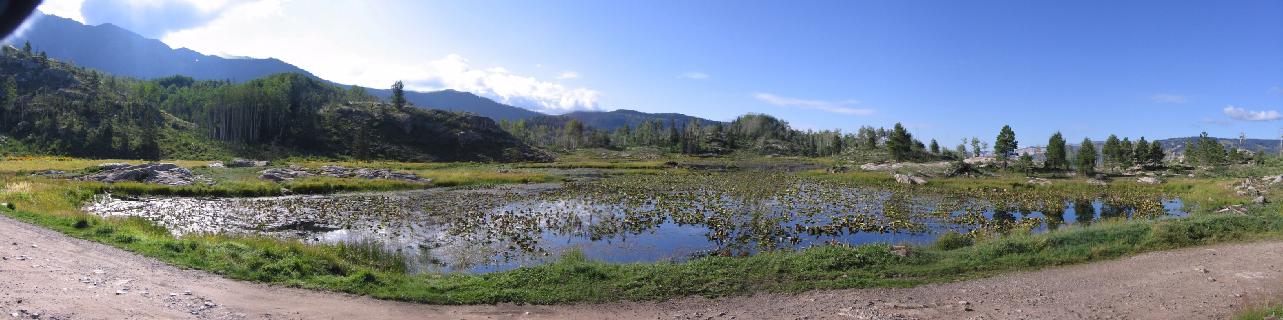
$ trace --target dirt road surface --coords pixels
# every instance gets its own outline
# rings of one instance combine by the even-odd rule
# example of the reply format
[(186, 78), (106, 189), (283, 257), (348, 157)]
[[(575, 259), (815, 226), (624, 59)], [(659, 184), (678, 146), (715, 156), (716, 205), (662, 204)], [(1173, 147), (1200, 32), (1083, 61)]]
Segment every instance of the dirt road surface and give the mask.
[(1283, 297), (1283, 242), (1262, 242), (1224, 245), (1145, 254), (1120, 260), (1011, 274), (983, 279), (908, 288), (820, 291), (798, 294), (764, 294), (716, 299), (694, 297), (665, 302), (625, 302), (590, 305), (538, 306), (496, 305), (468, 306), (442, 306), (383, 301), (359, 296), (286, 288), (226, 279), (200, 271), (184, 270), (108, 246), (72, 238), (0, 216), (0, 318), (87, 319), (571, 319), (1059, 319), (1221, 319), (1249, 304)]

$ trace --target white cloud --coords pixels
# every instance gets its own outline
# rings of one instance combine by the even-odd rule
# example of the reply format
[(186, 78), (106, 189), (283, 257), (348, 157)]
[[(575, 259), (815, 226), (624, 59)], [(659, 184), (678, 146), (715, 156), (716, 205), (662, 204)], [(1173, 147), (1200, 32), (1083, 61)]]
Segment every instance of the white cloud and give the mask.
[[(598, 109), (599, 92), (587, 88), (566, 86), (549, 79), (538, 79), (501, 66), (475, 67), (461, 54), (438, 52), (411, 46), (398, 38), (402, 35), (389, 35), (378, 10), (362, 2), (338, 2), (325, 6), (316, 6), (306, 2), (292, 2), (284, 0), (264, 0), (255, 2), (230, 5), (220, 17), (203, 26), (169, 33), (162, 40), (173, 47), (186, 47), (203, 53), (258, 57), (275, 57), (305, 69), (320, 77), (341, 83), (386, 89), (393, 81), (404, 80), (407, 89), (422, 91), (450, 89), (469, 92), (515, 106), (551, 113)], [(415, 43), (430, 43), (446, 41), (427, 33), (415, 35)], [(334, 24), (326, 21), (344, 20), (346, 24)], [(340, 43), (333, 39), (349, 39)]]
[(680, 78), (695, 80), (705, 80), (710, 78), (711, 76), (705, 73), (701, 72), (692, 71), (683, 73), (678, 76)]
[(580, 76), (577, 72), (571, 71), (564, 71), (558, 75), (556, 79), (572, 79), (579, 78)]
[(569, 88), (557, 83), (540, 80), (532, 77), (516, 75), (501, 67), (495, 67), (482, 70), (471, 67), (468, 60), (457, 54), (451, 54), (443, 58), (429, 62), (425, 65), (405, 72), (416, 77), (407, 78), (407, 87), (416, 90), (431, 90), (452, 89), (470, 92), (495, 99), (500, 102), (516, 105), (551, 113), (559, 113), (577, 110), (598, 110), (598, 92), (583, 88)]
[(1159, 94), (1154, 94), (1150, 96), (1150, 100), (1157, 103), (1183, 104), (1188, 102), (1188, 98), (1182, 95), (1170, 94), (1165, 94), (1161, 93)]
[(1244, 121), (1273, 121), (1283, 118), (1278, 111), (1271, 110), (1259, 111), (1252, 111), (1230, 105), (1223, 109), (1223, 113), (1233, 119)]
[(768, 93), (758, 93), (753, 96), (760, 101), (773, 105), (788, 107), (796, 107), (849, 115), (865, 116), (875, 114), (875, 109), (865, 108), (853, 108), (848, 106), (854, 105), (860, 102), (856, 100), (833, 101), (813, 100), (799, 99), (783, 97)]
[(85, 24), (85, 19), (81, 12), (81, 8), (85, 0), (45, 0), (36, 8), (44, 13), (71, 19)]

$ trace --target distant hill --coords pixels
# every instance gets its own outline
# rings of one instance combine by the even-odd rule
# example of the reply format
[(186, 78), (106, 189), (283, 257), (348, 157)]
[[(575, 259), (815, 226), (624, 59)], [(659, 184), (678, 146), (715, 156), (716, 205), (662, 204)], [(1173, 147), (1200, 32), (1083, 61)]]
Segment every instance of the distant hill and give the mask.
[(569, 119), (576, 119), (588, 126), (606, 130), (612, 130), (624, 126), (635, 127), (641, 123), (655, 119), (661, 120), (666, 124), (671, 121), (681, 127), (683, 127), (692, 120), (699, 121), (701, 126), (725, 123), (677, 113), (648, 113), (632, 110), (620, 109), (613, 111), (606, 112), (592, 111), (580, 111), (564, 114), (559, 116)]
[(236, 156), (268, 159), (293, 156), (315, 156), (412, 161), (551, 161), (551, 156), (520, 141), (490, 119), (465, 113), (411, 108), (397, 108), (361, 91), (346, 90), (302, 73), (276, 74), (238, 84), (176, 76), (144, 81), (126, 77), (110, 77), (102, 73), (6, 46), (0, 56), (0, 136), (13, 137), (33, 153), (106, 158), (181, 159), (209, 159)]
[(111, 24), (87, 26), (73, 20), (36, 12), (30, 19), (35, 19), (35, 23), (24, 34), (12, 38), (10, 42), (19, 48), (28, 40), (36, 51), (44, 51), (52, 58), (112, 74), (147, 79), (176, 75), (183, 75), (202, 80), (231, 80), (235, 82), (243, 82), (279, 73), (297, 73), (312, 76), (307, 71), (277, 59), (231, 59), (201, 54), (185, 48), (173, 49), (159, 40), (150, 39)]
[[(406, 91), (406, 100), (416, 106), (428, 108), (460, 112), (469, 112), (490, 118), (497, 121), (502, 120), (516, 120), (533, 118), (545, 114), (526, 109), (496, 102), (488, 98), (482, 97), (471, 93), (453, 90), (441, 90), (443, 91), (424, 92)], [(390, 89), (368, 89), (371, 93), (386, 100), (391, 94)]]
[[(280, 73), (296, 73), (319, 79), (306, 70), (277, 59), (229, 58), (201, 54), (185, 48), (175, 49), (158, 40), (148, 38), (111, 24), (88, 26), (73, 20), (37, 12), (32, 15), (35, 22), (26, 33), (9, 41), (20, 48), (24, 41), (29, 41), (36, 51), (44, 51), (51, 58), (116, 75), (145, 79), (152, 79), (176, 75), (181, 75), (201, 80), (229, 80), (234, 83), (241, 83)], [(460, 112), (469, 112), (496, 120), (532, 119), (546, 114), (497, 102), (471, 93), (451, 90), (429, 92), (407, 91), (406, 97), (409, 102), (420, 107)], [(629, 110), (617, 110), (608, 112), (586, 111), (574, 112), (560, 116), (552, 116), (578, 119), (589, 126), (611, 130), (624, 125), (634, 126), (650, 119), (672, 120), (683, 126), (693, 118), (704, 124), (713, 124), (713, 121), (675, 113), (646, 113)], [(385, 99), (391, 95), (388, 88), (365, 88), (371, 94)], [(342, 87), (350, 86), (329, 82)]]
[[(1252, 151), (1262, 151), (1273, 154), (1278, 154), (1279, 150), (1279, 140), (1275, 139), (1245, 139), (1241, 145), (1238, 138), (1214, 138), (1223, 145), (1228, 146), (1235, 146), (1241, 149)], [(1183, 153), (1187, 143), (1191, 143), (1199, 138), (1195, 136), (1188, 137), (1172, 138), (1159, 140), (1165, 150), (1170, 152)]]

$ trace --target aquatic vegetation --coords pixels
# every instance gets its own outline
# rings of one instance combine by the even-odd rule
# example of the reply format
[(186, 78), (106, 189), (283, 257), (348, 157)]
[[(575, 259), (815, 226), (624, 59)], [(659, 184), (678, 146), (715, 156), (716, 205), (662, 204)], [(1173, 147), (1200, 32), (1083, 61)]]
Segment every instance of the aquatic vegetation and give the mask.
[(1057, 229), (1068, 224), (1086, 224), (1098, 219), (1151, 218), (1180, 213), (1178, 204), (1151, 189), (1112, 190), (1013, 188), (923, 188), (893, 184), (874, 185), (774, 171), (705, 171), (696, 170), (648, 174), (611, 175), (556, 184), (513, 185), (500, 187), (478, 186), (382, 193), (231, 199), (171, 198), (141, 199), (100, 198), (84, 209), (103, 216), (121, 215), (146, 217), (178, 236), (189, 234), (265, 235), (314, 243), (378, 242), (407, 257), (412, 272), (464, 270), (487, 272), (543, 263), (568, 251), (581, 250), (590, 258), (618, 262), (681, 261), (702, 256), (740, 256), (780, 250), (795, 250), (818, 245), (902, 242), (927, 244), (944, 232), (956, 231), (976, 239)]

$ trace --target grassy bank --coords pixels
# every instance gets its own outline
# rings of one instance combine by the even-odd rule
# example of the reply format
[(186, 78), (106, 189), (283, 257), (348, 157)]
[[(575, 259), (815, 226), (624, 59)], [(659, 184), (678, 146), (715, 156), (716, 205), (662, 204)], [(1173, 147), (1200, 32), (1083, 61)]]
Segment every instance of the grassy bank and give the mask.
[(1239, 320), (1276, 320), (1283, 316), (1283, 304), (1279, 303), (1271, 303), (1268, 304), (1251, 307), (1245, 310), (1241, 311), (1234, 315), (1232, 319)]
[(609, 264), (586, 260), (582, 255), (571, 253), (550, 264), (482, 275), (412, 275), (404, 273), (396, 255), (376, 250), (374, 246), (318, 246), (270, 239), (212, 236), (173, 238), (168, 232), (140, 219), (106, 219), (80, 214), (48, 214), (2, 209), (6, 215), (80, 238), (109, 244), (183, 267), (206, 270), (239, 279), (368, 295), (378, 298), (448, 304), (511, 302), (526, 303), (554, 303), (665, 299), (690, 295), (716, 296), (742, 294), (756, 291), (793, 292), (800, 290), (904, 286), (978, 277), (1004, 272), (1110, 259), (1142, 252), (1234, 241), (1283, 238), (1283, 219), (1277, 206), (1248, 215), (1200, 215), (1188, 218), (1158, 221), (1107, 222), (1037, 235), (1019, 235), (969, 244), (964, 241), (941, 241), (939, 245), (915, 248), (909, 258), (893, 254), (888, 245), (824, 246), (795, 251), (772, 252), (746, 257), (706, 257), (683, 263)]

